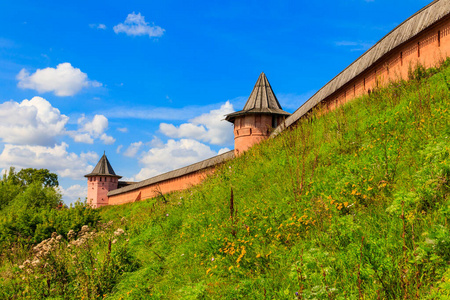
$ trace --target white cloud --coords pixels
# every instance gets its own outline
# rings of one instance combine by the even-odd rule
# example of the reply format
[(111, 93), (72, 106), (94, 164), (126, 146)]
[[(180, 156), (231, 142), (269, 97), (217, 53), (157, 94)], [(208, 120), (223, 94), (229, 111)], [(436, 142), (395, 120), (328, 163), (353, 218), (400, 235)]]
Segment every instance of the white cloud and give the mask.
[(14, 166), (18, 169), (27, 168), (45, 168), (56, 173), (61, 177), (68, 177), (74, 179), (83, 179), (83, 176), (91, 172), (94, 166), (92, 164), (97, 162), (99, 158), (97, 154), (93, 152), (82, 153), (79, 155), (67, 151), (68, 145), (64, 142), (59, 145), (52, 147), (21, 145), (17, 145), (5, 144), (2, 153), (0, 153), (0, 168), (9, 168), (10, 166)]
[(108, 119), (103, 115), (95, 115), (92, 121), (88, 121), (88, 119), (83, 115), (78, 119), (78, 123), (81, 127), (80, 130), (86, 132), (91, 133), (89, 134), (98, 136), (104, 132), (107, 128), (108, 126)]
[(135, 157), (140, 148), (143, 146), (143, 142), (141, 141), (137, 142), (135, 142), (130, 144), (130, 145), (125, 151), (123, 155), (129, 157)]
[(117, 128), (117, 130), (123, 133), (127, 133), (128, 132), (128, 128), (124, 127), (125, 128)]
[(151, 148), (149, 151), (143, 153), (139, 163), (145, 165), (135, 177), (136, 180), (143, 180), (156, 175), (189, 165), (214, 156), (218, 154), (208, 146), (195, 140), (189, 139), (182, 139), (178, 141), (171, 139), (165, 144), (163, 144), (158, 147)]
[(94, 143), (94, 139), (87, 133), (83, 133), (71, 132), (70, 134), (75, 142), (83, 143), (92, 144)]
[[(369, 49), (374, 43), (370, 42), (354, 41), (339, 41), (334, 43), (337, 46), (350, 48), (350, 51), (365, 51)], [(370, 1), (365, 1), (368, 2), (372, 2)]]
[(54, 145), (55, 141), (55, 137), (65, 134), (65, 126), (69, 119), (68, 117), (60, 113), (58, 109), (54, 107), (46, 100), (40, 97), (34, 97), (30, 100), (24, 100), (20, 103), (13, 101), (4, 102), (0, 104), (0, 138), (3, 142), (15, 144), (46, 145)]
[(124, 22), (117, 25), (113, 27), (114, 32), (117, 34), (122, 32), (130, 36), (138, 36), (147, 35), (150, 37), (161, 37), (164, 33), (165, 29), (155, 25), (149, 26), (149, 22), (145, 22), (145, 18), (140, 13), (136, 14), (134, 13), (129, 14)]
[(96, 115), (90, 120), (83, 114), (78, 120), (78, 125), (79, 127), (77, 131), (68, 131), (68, 134), (73, 138), (75, 142), (80, 142), (84, 143), (93, 144), (94, 139), (98, 139), (102, 140), (104, 144), (112, 144), (116, 141), (113, 137), (109, 136), (105, 133), (108, 127), (108, 119), (103, 115)]
[[(193, 118), (197, 116), (201, 113), (207, 113), (213, 109), (217, 108), (218, 104), (211, 104), (203, 106), (193, 105), (180, 108), (160, 107), (132, 107), (120, 106), (102, 110), (103, 114), (110, 118), (125, 119), (159, 120), (172, 120), (170, 121), (180, 120), (184, 121)], [(245, 104), (245, 99), (243, 103)]]
[(109, 145), (113, 144), (115, 141), (115, 139), (111, 136), (106, 135), (108, 134), (103, 133), (100, 137), (100, 138), (103, 142), (104, 144)]
[(225, 115), (234, 111), (232, 104), (228, 101), (218, 109), (212, 110), (208, 113), (203, 114), (188, 121), (191, 123), (184, 123), (177, 127), (172, 124), (161, 123), (159, 128), (162, 133), (171, 138), (190, 138), (216, 145), (227, 145), (232, 144), (234, 139), (232, 125), (231, 123), (224, 121)]
[(92, 23), (94, 24), (89, 24), (89, 27), (99, 29), (105, 30), (107, 28), (105, 24), (99, 23), (100, 24)]
[(231, 151), (231, 149), (224, 147), (226, 148), (222, 148), (218, 151), (218, 155)]
[(72, 96), (79, 92), (82, 89), (90, 86), (95, 87), (99, 87), (103, 85), (96, 81), (89, 81), (86, 73), (83, 73), (80, 69), (72, 67), (71, 63), (60, 63), (55, 69), (50, 67), (43, 69), (37, 69), (35, 73), (31, 74), (23, 68), (16, 77), (18, 81), (18, 87), (25, 89), (32, 89), (38, 91), (39, 93), (52, 92), (58, 96)]
[(139, 182), (140, 181), (150, 178), (163, 173), (165, 172), (160, 172), (154, 169), (150, 168), (142, 168), (139, 173), (134, 176), (136, 177), (131, 177), (134, 179)]
[(67, 204), (73, 203), (77, 201), (79, 198), (82, 202), (86, 199), (87, 195), (87, 185), (83, 186), (77, 184), (69, 187), (70, 188), (65, 189), (61, 186), (59, 186), (60, 191), (63, 197), (63, 201)]
[(122, 148), (123, 148), (123, 145), (119, 145), (116, 149), (116, 153), (119, 154), (120, 153)]

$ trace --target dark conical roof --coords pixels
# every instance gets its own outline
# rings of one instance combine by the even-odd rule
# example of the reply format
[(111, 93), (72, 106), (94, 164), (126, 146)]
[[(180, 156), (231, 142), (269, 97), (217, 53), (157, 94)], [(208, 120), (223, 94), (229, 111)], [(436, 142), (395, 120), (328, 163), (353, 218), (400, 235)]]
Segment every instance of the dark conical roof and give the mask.
[(226, 120), (232, 122), (234, 121), (235, 117), (247, 114), (255, 114), (259, 113), (263, 114), (290, 115), (290, 114), (282, 110), (281, 106), (278, 101), (275, 95), (265, 74), (262, 72), (259, 77), (243, 109), (243, 110), (226, 115)]
[(85, 177), (96, 176), (105, 176), (116, 177), (120, 178), (123, 176), (120, 176), (116, 175), (105, 154), (103, 154), (96, 166), (90, 174), (85, 175)]

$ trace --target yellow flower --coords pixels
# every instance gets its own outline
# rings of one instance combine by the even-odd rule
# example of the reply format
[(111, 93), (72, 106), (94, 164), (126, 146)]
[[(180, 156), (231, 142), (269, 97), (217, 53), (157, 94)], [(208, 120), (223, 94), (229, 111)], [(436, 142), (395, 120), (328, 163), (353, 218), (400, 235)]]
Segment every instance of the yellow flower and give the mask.
[(211, 270), (211, 268), (209, 268), (206, 272), (207, 275)]
[(261, 254), (259, 252), (256, 256), (256, 258), (262, 257), (261, 256)]
[(234, 266), (231, 266), (227, 269), (230, 271), (233, 267)]
[(369, 186), (367, 190), (368, 191), (372, 190), (373, 188)]

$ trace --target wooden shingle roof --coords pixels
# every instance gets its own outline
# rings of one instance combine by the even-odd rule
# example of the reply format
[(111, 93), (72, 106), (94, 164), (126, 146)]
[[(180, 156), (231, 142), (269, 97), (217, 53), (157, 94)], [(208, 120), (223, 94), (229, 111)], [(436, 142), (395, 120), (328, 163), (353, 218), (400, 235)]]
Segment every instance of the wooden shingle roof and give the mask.
[(259, 77), (243, 109), (243, 110), (226, 115), (225, 121), (226, 120), (234, 123), (234, 119), (238, 116), (249, 114), (269, 114), (284, 115), (289, 116), (290, 114), (282, 110), (281, 106), (277, 99), (265, 74), (262, 72)]
[(323, 100), (337, 91), (353, 79), (368, 69), (390, 52), (401, 45), (450, 14), (450, 0), (435, 0), (414, 14), (395, 28), (341, 72), (319, 90), (279, 126), (272, 132), (271, 136), (275, 136), (304, 116)]
[(161, 182), (180, 177), (208, 168), (213, 167), (217, 165), (225, 162), (235, 157), (234, 150), (232, 150), (213, 157), (193, 164), (188, 166), (165, 173), (121, 188), (115, 190), (109, 191), (107, 195), (110, 196), (116, 195), (131, 191), (145, 187), (151, 185), (161, 183)]
[(123, 176), (120, 176), (116, 175), (114, 171), (105, 154), (103, 154), (96, 166), (91, 173), (90, 173), (84, 176), (86, 177), (97, 176), (105, 176), (121, 178)]

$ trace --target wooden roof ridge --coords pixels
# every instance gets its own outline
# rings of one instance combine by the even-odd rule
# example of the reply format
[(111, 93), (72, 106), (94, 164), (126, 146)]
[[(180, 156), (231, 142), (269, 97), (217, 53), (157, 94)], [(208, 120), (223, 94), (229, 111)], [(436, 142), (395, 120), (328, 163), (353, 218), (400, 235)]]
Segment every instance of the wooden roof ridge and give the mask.
[(265, 108), (278, 109), (282, 109), (280, 104), (277, 99), (267, 78), (264, 72), (262, 72), (259, 77), (243, 109), (244, 110), (250, 110), (256, 108)]
[(274, 130), (271, 136), (275, 136), (305, 115), (313, 108), (323, 100), (338, 90), (368, 69), (381, 59), (392, 50), (406, 42), (426, 29), (450, 14), (450, 0), (435, 0), (414, 14), (392, 30), (352, 63), (327, 83), (281, 124)]
[(98, 176), (105, 176), (116, 177), (120, 178), (123, 176), (118, 176), (114, 171), (106, 156), (105, 152), (95, 167), (92, 172), (86, 175), (85, 176), (85, 177)]
[(228, 121), (233, 122), (234, 118), (241, 115), (250, 114), (261, 113), (270, 114), (287, 115), (291, 115), (287, 112), (283, 111), (281, 106), (264, 72), (262, 72), (259, 76), (249, 97), (243, 109), (243, 110), (228, 114), (227, 114), (225, 119)]
[(111, 196), (116, 195), (131, 191), (162, 182), (168, 180), (180, 177), (191, 173), (211, 167), (215, 166), (222, 163), (235, 157), (234, 150), (229, 151), (199, 162), (171, 171), (167, 172), (133, 184), (117, 189), (111, 191), (106, 195)]

